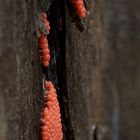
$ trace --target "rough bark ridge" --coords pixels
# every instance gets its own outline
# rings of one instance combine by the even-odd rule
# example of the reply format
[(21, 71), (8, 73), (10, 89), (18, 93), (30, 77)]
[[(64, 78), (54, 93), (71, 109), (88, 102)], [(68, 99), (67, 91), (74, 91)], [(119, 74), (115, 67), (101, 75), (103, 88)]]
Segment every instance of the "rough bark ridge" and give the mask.
[(25, 140), (23, 139), (30, 140), (39, 140), (39, 121), (41, 106), (42, 99), (41, 92), (41, 73), (39, 60), (39, 56), (37, 48), (37, 40), (34, 35), (34, 10), (32, 1), (16, 0), (12, 1), (12, 0), (0, 1), (0, 47), (0, 78), (1, 76), (0, 85), (0, 131), (0, 139), (3, 140)]

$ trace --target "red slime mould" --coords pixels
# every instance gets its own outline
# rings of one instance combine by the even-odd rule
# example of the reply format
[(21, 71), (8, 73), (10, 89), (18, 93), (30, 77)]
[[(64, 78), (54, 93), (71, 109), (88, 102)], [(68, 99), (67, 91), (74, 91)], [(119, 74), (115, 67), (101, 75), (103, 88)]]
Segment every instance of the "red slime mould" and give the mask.
[(86, 9), (84, 5), (84, 1), (82, 0), (72, 0), (73, 7), (74, 7), (77, 14), (80, 18), (85, 18), (87, 14)]
[(47, 32), (49, 33), (50, 31), (50, 24), (48, 20), (47, 19), (47, 14), (45, 12), (41, 12), (40, 14), (43, 22), (45, 26)]
[(41, 118), (42, 128), (42, 133), (41, 131), (42, 136), (42, 140), (62, 140), (63, 136), (61, 120), (61, 117), (59, 104), (57, 98), (56, 90), (53, 85), (51, 81), (46, 81), (45, 84), (45, 89), (47, 90), (44, 95), (44, 111), (43, 109)]
[(50, 52), (49, 48), (48, 41), (44, 34), (41, 34), (39, 38), (38, 37), (38, 41), (41, 51), (41, 57), (43, 66), (48, 67), (50, 59)]
[[(41, 57), (43, 66), (48, 67), (49, 65), (50, 57), (50, 53), (48, 41), (46, 36), (42, 33), (41, 34), (38, 39), (39, 46), (41, 50)], [(47, 32), (49, 33), (50, 31), (50, 25), (48, 20), (47, 19), (47, 14), (45, 12), (41, 12), (40, 14), (43, 22), (45, 26)]]

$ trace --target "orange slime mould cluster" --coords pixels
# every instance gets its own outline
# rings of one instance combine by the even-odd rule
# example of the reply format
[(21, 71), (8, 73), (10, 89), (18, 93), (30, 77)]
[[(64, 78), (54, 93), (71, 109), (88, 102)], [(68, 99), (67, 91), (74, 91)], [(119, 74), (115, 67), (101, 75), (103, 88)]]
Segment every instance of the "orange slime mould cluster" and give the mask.
[(47, 19), (47, 14), (45, 12), (41, 12), (40, 14), (42, 18), (42, 20), (45, 26), (47, 32), (49, 33), (50, 31), (50, 24), (48, 20)]
[[(42, 33), (39, 38), (38, 40), (41, 51), (41, 57), (43, 66), (48, 67), (49, 65), (50, 57), (50, 53), (48, 41), (45, 35)], [(42, 20), (45, 26), (47, 32), (49, 33), (50, 31), (50, 25), (47, 19), (47, 14), (45, 12), (41, 12), (40, 14), (42, 18)]]
[(72, 0), (73, 7), (74, 7), (76, 12), (79, 17), (84, 18), (86, 17), (87, 13), (84, 5), (84, 1), (82, 0)]
[(61, 117), (59, 104), (57, 98), (56, 90), (53, 85), (52, 82), (48, 81), (45, 82), (45, 88), (48, 90), (45, 92), (44, 99), (44, 109), (42, 113), (41, 119), (42, 127), (42, 140), (62, 140), (63, 136), (61, 120)]

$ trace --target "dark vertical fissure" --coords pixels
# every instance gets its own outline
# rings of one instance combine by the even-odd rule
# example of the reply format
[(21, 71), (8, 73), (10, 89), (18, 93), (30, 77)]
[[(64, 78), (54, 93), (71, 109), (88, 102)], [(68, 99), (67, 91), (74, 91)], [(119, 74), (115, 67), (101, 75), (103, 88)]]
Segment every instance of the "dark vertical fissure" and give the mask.
[(43, 70), (46, 75), (47, 80), (51, 80), (55, 85), (55, 87), (57, 87), (58, 94), (58, 98), (60, 105), (61, 110), (63, 127), (64, 139), (69, 140), (74, 140), (74, 136), (72, 127), (71, 122), (69, 111), (69, 106), (67, 90), (67, 86), (66, 67), (66, 34), (65, 11), (65, 3), (66, 2), (57, 0), (53, 2), (47, 14), (48, 14), (48, 19), (50, 22), (51, 27), (51, 31), (48, 37), (49, 43), (49, 47), (51, 51), (51, 59), (49, 67), (47, 69), (43, 68)]

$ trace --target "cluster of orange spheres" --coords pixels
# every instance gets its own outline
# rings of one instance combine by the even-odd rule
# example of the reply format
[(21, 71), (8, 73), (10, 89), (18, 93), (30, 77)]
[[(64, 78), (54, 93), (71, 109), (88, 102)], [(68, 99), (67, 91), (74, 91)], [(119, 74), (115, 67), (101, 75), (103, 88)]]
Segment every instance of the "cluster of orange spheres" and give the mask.
[(48, 33), (50, 32), (50, 24), (48, 20), (47, 19), (47, 14), (45, 12), (41, 12), (40, 14), (43, 22)]
[(38, 40), (41, 51), (41, 58), (43, 66), (48, 67), (50, 59), (50, 52), (49, 48), (48, 41), (44, 34), (41, 34)]
[(52, 83), (53, 82), (47, 81), (45, 83), (45, 87), (47, 90), (44, 96), (44, 109), (42, 113), (41, 119), (42, 127), (42, 140), (62, 140), (63, 136), (62, 130), (61, 117), (59, 103), (58, 103), (56, 91)]
[[(41, 58), (43, 66), (48, 67), (50, 59), (50, 53), (48, 41), (45, 35), (42, 33), (39, 38), (38, 40), (41, 51)], [(50, 25), (47, 19), (47, 16), (45, 12), (41, 12), (41, 14), (40, 14), (42, 18), (42, 20), (46, 29), (46, 30), (49, 34), (50, 30)]]
[(85, 18), (87, 14), (84, 4), (84, 1), (82, 0), (72, 0), (72, 3), (78, 16), (82, 18)]

